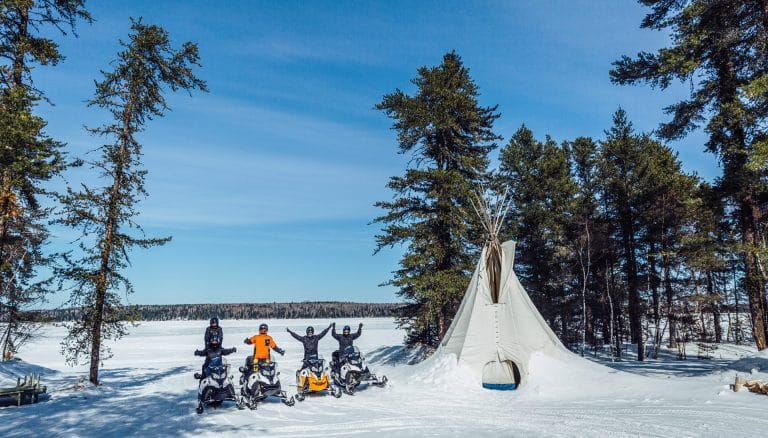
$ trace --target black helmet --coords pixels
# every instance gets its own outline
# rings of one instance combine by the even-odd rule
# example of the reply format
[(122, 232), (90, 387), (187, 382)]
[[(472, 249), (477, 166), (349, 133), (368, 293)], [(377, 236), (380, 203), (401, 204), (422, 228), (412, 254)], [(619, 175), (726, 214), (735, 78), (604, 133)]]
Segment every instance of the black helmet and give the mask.
[(306, 334), (309, 335), (313, 335), (314, 333), (314, 328), (312, 326), (308, 326), (306, 329)]
[(220, 342), (221, 342), (220, 338), (217, 336), (212, 336), (209, 342), (209, 346), (215, 348), (220, 346)]
[(259, 328), (260, 332), (262, 330), (268, 330), (268, 325), (266, 323), (261, 323), (263, 324), (260, 324)]
[(342, 331), (346, 333), (352, 332), (351, 331), (351, 330), (350, 326), (346, 325), (344, 326)]
[(210, 319), (210, 321), (209, 325), (213, 326), (214, 324), (219, 325), (219, 319), (216, 317), (214, 317)]

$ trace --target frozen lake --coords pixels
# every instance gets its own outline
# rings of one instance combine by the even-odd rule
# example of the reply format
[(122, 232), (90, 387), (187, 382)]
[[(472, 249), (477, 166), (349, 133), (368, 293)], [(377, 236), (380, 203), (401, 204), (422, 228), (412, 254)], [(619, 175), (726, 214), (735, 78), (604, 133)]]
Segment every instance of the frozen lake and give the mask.
[[(50, 392), (50, 400), (32, 406), (0, 408), (0, 436), (276, 436), (280, 437), (365, 436), (682, 436), (761, 436), (768, 427), (768, 397), (745, 392), (733, 393), (728, 388), (737, 372), (749, 378), (768, 378), (768, 354), (755, 352), (751, 347), (726, 345), (719, 348), (711, 360), (676, 361), (670, 353), (658, 360), (641, 363), (629, 361), (602, 366), (576, 356), (532, 358), (530, 384), (515, 392), (488, 392), (469, 380), (449, 357), (433, 357), (418, 365), (407, 365), (407, 355), (401, 349), (403, 333), (390, 318), (337, 321), (337, 327), (364, 322), (363, 335), (356, 343), (367, 356), (372, 371), (389, 376), (390, 384), (386, 389), (370, 387), (343, 398), (312, 397), (290, 408), (274, 401), (260, 405), (257, 411), (238, 411), (234, 405), (195, 414), (197, 384), (192, 374), (200, 368), (201, 359), (191, 353), (201, 347), (206, 321), (145, 322), (132, 329), (129, 336), (112, 345), (114, 357), (104, 362), (100, 388), (78, 389), (78, 382), (87, 378), (87, 367), (67, 367), (58, 349), (65, 329), (50, 325), (18, 354), (22, 360), (0, 365), (0, 379), (31, 372), (40, 373)], [(302, 334), (309, 323), (319, 332), (332, 321), (328, 320), (267, 320), (276, 343), (287, 351), (285, 357), (278, 357), (284, 388), (293, 395), (293, 375), (302, 355), (301, 345), (286, 333), (286, 326)], [(223, 321), (225, 347), (237, 346), (238, 352), (227, 357), (236, 369), (251, 350), (241, 340), (255, 333), (260, 321)], [(320, 342), (321, 353), (328, 359), (336, 344), (330, 334)]]

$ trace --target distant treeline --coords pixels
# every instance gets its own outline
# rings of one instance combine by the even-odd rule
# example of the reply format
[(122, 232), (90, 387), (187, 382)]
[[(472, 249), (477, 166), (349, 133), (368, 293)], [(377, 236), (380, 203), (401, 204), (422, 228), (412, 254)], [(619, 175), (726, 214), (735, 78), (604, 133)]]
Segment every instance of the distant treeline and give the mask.
[[(395, 303), (316, 302), (296, 302), (292, 303), (245, 303), (223, 304), (181, 304), (159, 305), (133, 305), (125, 307), (125, 319), (133, 318), (146, 321), (185, 320), (204, 320), (216, 316), (222, 319), (281, 319), (304, 318), (355, 318), (378, 317), (392, 317), (402, 305)], [(73, 321), (81, 318), (82, 312), (80, 308), (67, 308), (40, 311), (40, 319), (48, 321)]]

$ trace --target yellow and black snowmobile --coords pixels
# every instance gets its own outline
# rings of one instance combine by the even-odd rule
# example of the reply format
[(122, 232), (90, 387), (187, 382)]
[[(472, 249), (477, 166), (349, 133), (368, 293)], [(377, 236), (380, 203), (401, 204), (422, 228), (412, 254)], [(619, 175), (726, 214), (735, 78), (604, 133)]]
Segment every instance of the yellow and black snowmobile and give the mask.
[(341, 397), (341, 390), (332, 385), (329, 375), (328, 369), (323, 358), (314, 357), (304, 361), (304, 367), (296, 372), (297, 388), (296, 400), (303, 401), (307, 394), (318, 393), (330, 394), (337, 398)]

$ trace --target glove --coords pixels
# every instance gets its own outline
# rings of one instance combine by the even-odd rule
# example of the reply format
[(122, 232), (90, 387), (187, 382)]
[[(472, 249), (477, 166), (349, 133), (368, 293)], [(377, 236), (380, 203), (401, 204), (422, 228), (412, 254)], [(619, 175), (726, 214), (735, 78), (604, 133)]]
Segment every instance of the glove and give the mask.
[(275, 348), (275, 352), (276, 351), (282, 356), (284, 355), (285, 351), (284, 349), (279, 348)]
[(250, 343), (250, 338), (245, 338), (244, 340), (244, 344), (250, 344), (251, 342)]
[(363, 323), (360, 323), (359, 326), (360, 330), (363, 326)]
[(237, 352), (237, 348), (235, 347), (233, 347), (233, 353), (236, 352)]
[(334, 321), (332, 324), (331, 322), (332, 327), (335, 328), (336, 324)]

